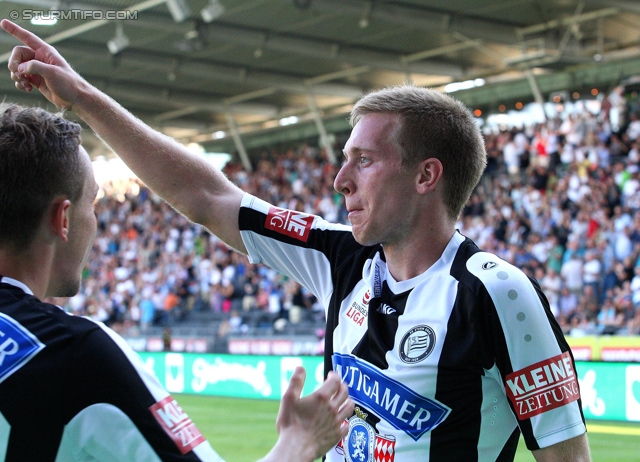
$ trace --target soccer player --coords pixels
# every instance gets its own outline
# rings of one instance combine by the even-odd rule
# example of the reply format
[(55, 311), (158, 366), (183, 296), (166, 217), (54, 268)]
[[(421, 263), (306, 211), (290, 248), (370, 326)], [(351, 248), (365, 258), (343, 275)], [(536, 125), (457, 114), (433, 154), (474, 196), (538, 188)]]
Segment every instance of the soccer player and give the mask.
[(54, 49), (30, 33), (4, 20), (2, 27), (26, 44), (15, 48), (8, 64), (17, 88), (27, 91), (37, 88), (58, 107), (73, 110), (155, 191), (194, 222), (204, 225), (234, 249), (285, 274), (307, 287), (326, 308), (325, 372), (339, 372), (357, 406), (349, 420), (349, 434), (326, 454), (326, 461), (393, 462), (432, 461), (513, 460), (520, 433), (537, 461), (586, 461), (590, 458), (574, 360), (538, 284), (512, 265), (480, 249), (454, 229), (456, 220), (483, 172), (487, 160), (483, 140), (471, 114), (462, 104), (439, 92), (410, 86), (385, 89), (363, 97), (351, 111), (352, 133), (344, 148), (345, 160), (333, 186), (345, 196), (351, 226), (331, 224), (316, 216), (279, 208), (244, 193), (211, 166), (170, 139), (146, 126), (80, 77)]
[[(44, 110), (2, 103), (0, 110), (0, 461), (120, 461), (124, 462), (167, 461), (222, 461), (185, 412), (144, 366), (140, 358), (121, 337), (103, 325), (82, 317), (68, 315), (60, 307), (41, 301), (46, 297), (70, 297), (78, 291), (83, 268), (96, 233), (96, 220), (93, 205), (98, 189), (89, 157), (80, 144), (81, 126)], [(305, 376), (304, 369), (298, 368), (292, 376), (290, 385), (283, 397), (277, 423), (279, 439), (264, 461), (311, 462), (335, 445), (348, 430), (343, 420), (354, 411), (347, 388), (336, 375), (328, 378), (319, 390), (304, 398), (300, 398)]]

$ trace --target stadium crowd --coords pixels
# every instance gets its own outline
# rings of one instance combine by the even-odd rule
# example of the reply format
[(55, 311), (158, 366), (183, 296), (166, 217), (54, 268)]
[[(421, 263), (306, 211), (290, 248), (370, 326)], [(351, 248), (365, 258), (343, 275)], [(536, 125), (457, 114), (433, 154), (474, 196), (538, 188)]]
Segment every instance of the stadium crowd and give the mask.
[[(486, 131), (485, 136), (489, 161), (485, 176), (465, 207), (457, 228), (481, 247), (495, 253), (537, 279), (566, 335), (605, 334), (640, 335), (640, 119), (633, 109), (627, 120), (611, 118), (612, 97), (606, 98), (597, 114), (586, 109), (529, 126)], [(69, 311), (101, 320), (127, 336), (143, 332), (154, 326), (173, 326), (188, 318), (191, 312), (212, 310), (225, 318), (223, 334), (248, 332), (253, 326), (279, 330), (285, 323), (308, 322), (322, 328), (325, 314), (311, 293), (262, 265), (250, 265), (247, 258), (231, 250), (204, 229), (188, 221), (142, 185), (132, 181), (126, 185), (104, 184), (104, 195), (97, 201), (98, 235), (85, 271), (81, 293), (62, 302)], [(243, 189), (278, 206), (320, 215), (329, 221), (348, 223), (342, 197), (332, 187), (339, 166), (329, 162), (324, 151), (306, 144), (297, 148), (266, 150), (254, 159), (254, 172), (248, 172), (238, 163), (228, 163), (224, 172)]]

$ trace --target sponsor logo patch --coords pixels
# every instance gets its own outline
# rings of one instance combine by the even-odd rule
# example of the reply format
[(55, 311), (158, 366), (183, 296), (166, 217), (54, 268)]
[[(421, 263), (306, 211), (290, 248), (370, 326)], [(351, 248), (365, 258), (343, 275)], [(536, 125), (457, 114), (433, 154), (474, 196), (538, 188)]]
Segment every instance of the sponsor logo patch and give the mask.
[(382, 293), (382, 281), (384, 280), (386, 273), (386, 268), (380, 260), (376, 260), (375, 264), (374, 275), (374, 287), (373, 285), (374, 293), (374, 297), (380, 297)]
[(24, 365), (34, 356), (46, 346), (35, 336), (14, 319), (0, 312), (0, 383)]
[(448, 417), (451, 409), (439, 402), (419, 395), (405, 385), (384, 375), (381, 371), (362, 360), (350, 355), (333, 354), (333, 368), (347, 385), (349, 389), (349, 395), (355, 403), (364, 407), (399, 430), (404, 432), (417, 442), (425, 433), (433, 429)]
[(170, 395), (148, 408), (160, 425), (174, 442), (182, 454), (186, 454), (206, 440), (192, 421), (175, 400)]
[(354, 301), (347, 311), (346, 316), (349, 320), (355, 324), (360, 327), (363, 325), (364, 321), (367, 317), (368, 313), (368, 306), (363, 306)]
[(400, 349), (399, 354), (402, 361), (409, 364), (420, 362), (429, 356), (435, 347), (436, 336), (434, 331), (430, 326), (424, 325), (420, 325), (412, 328), (405, 334), (400, 343)]
[(265, 228), (269, 229), (292, 238), (307, 242), (313, 220), (313, 216), (299, 212), (271, 206), (265, 222)]
[(498, 266), (499, 265), (495, 262), (491, 261), (487, 262), (486, 262), (482, 265), (482, 269), (487, 270), (489, 270), (494, 268)]
[(537, 363), (524, 369), (512, 373), (506, 376), (506, 388), (507, 394), (516, 411), (519, 420), (527, 419), (578, 400), (580, 396), (577, 377), (568, 351), (562, 354)]
[(389, 315), (395, 313), (396, 313), (396, 309), (384, 303), (382, 303), (377, 309), (378, 312), (382, 314)]

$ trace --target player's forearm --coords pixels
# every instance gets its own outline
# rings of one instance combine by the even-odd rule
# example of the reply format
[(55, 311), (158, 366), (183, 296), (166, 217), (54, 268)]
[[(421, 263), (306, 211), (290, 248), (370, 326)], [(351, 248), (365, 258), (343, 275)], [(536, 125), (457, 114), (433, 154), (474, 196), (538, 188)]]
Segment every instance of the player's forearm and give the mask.
[(591, 462), (590, 451), (586, 434), (584, 434), (539, 450), (531, 451), (537, 462)]
[(276, 444), (266, 456), (257, 462), (313, 462), (317, 457), (317, 455), (312, 447), (312, 444), (304, 444), (304, 441), (295, 438), (288, 440), (286, 438), (280, 437)]
[(73, 106), (73, 111), (85, 121), (104, 142), (112, 148), (144, 183), (174, 207), (193, 221), (204, 225), (230, 245), (242, 251), (244, 247), (235, 228), (237, 228), (237, 215), (243, 192), (229, 181), (222, 173), (201, 157), (191, 152), (174, 140), (151, 128), (131, 114), (111, 98), (84, 81), (79, 90), (79, 96)]
[(214, 185), (216, 181), (224, 181), (219, 174), (204, 161), (173, 140), (147, 126), (112, 99), (89, 84), (84, 84), (78, 100), (73, 106), (73, 110), (117, 153), (142, 181), (182, 212), (191, 217), (191, 209), (198, 210), (192, 203), (202, 185)]

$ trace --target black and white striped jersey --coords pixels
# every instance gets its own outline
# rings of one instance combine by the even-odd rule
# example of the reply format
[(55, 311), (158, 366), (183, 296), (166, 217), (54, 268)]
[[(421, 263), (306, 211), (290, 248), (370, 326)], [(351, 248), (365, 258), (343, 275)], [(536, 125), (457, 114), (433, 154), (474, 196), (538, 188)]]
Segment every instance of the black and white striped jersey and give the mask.
[(57, 306), (40, 302), (25, 285), (13, 279), (0, 277), (0, 461), (27, 462), (68, 461), (222, 461), (179, 405), (150, 373), (146, 371), (142, 361), (121, 337), (103, 325), (81, 317), (69, 315)]
[(378, 462), (513, 460), (520, 432), (532, 451), (582, 434), (586, 432), (572, 355), (537, 283), (508, 263), (477, 248), (473, 242), (456, 232), (439, 260), (423, 274), (407, 281), (395, 281), (387, 271), (381, 246), (363, 247), (355, 242), (348, 226), (331, 224), (317, 217), (275, 207), (250, 195), (245, 195), (239, 217), (240, 230), (251, 261), (263, 263), (293, 278), (313, 292), (326, 309), (325, 373), (332, 369), (343, 377), (357, 406), (353, 417), (349, 420), (350, 434), (325, 457), (327, 461)]

